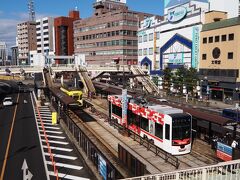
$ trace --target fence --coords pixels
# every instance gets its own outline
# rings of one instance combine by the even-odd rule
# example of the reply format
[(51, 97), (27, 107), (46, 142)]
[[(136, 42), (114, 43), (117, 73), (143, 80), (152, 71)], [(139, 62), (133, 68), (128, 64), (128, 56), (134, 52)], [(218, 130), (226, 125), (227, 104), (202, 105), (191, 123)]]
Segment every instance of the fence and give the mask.
[(239, 180), (240, 178), (240, 160), (234, 160), (236, 161), (231, 161), (217, 164), (217, 165), (203, 167), (186, 170), (172, 172), (152, 175), (143, 176), (132, 178), (127, 178), (130, 180), (209, 180), (207, 179), (216, 180)]

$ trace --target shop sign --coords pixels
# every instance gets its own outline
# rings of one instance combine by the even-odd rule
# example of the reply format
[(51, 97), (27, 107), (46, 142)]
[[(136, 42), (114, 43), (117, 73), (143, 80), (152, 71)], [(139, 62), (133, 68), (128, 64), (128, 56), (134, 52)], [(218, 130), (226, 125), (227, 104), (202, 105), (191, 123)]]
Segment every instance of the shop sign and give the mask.
[(169, 59), (168, 63), (179, 64), (183, 64), (183, 58), (184, 60), (183, 55), (183, 53), (172, 53), (174, 54), (169, 54)]
[(199, 56), (199, 41), (200, 43), (199, 39), (200, 40), (199, 34), (200, 30), (199, 32), (199, 27), (195, 26), (192, 29), (192, 65), (191, 63), (192, 68), (198, 68)]
[(184, 7), (181, 6), (177, 7), (168, 11), (168, 21), (171, 22), (177, 22), (183, 19), (187, 14), (187, 9)]
[(152, 24), (152, 19), (148, 18), (144, 20), (143, 28), (150, 28)]
[(102, 157), (99, 155), (98, 154), (99, 160), (99, 171), (103, 178), (105, 180), (107, 179), (107, 168), (106, 161), (102, 158), (104, 157)]

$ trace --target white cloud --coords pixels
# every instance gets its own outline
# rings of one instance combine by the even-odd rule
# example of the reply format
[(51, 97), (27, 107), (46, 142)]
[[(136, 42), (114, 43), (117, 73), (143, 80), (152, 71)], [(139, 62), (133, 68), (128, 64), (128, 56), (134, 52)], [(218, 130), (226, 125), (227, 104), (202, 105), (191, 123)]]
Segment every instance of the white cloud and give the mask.
[[(28, 20), (28, 13), (18, 13), (12, 12), (10, 16), (8, 17), (16, 17), (16, 19), (8, 18), (1, 18), (1, 15), (0, 18), (0, 41), (3, 41), (7, 43), (8, 48), (16, 44), (17, 28), (17, 24)], [(36, 18), (51, 17), (56, 17), (56, 15), (46, 14), (37, 14)], [(0, 11), (0, 16), (2, 12), (3, 14), (3, 11)]]

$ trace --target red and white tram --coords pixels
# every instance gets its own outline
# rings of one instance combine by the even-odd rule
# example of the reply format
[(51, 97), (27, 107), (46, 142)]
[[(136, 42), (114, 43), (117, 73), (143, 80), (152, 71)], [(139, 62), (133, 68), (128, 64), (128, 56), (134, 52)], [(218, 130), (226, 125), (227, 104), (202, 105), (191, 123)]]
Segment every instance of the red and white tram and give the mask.
[(191, 115), (183, 112), (183, 110), (165, 105), (161, 105), (157, 104), (142, 102), (129, 96), (128, 97), (128, 105), (126, 121), (122, 116), (122, 95), (108, 95), (109, 107), (109, 115), (111, 119), (116, 119), (119, 124), (126, 127), (137, 134), (144, 138), (148, 138), (148, 140), (153, 142), (157, 146), (169, 153), (173, 155), (180, 155), (190, 153), (191, 149), (191, 139), (192, 119)]

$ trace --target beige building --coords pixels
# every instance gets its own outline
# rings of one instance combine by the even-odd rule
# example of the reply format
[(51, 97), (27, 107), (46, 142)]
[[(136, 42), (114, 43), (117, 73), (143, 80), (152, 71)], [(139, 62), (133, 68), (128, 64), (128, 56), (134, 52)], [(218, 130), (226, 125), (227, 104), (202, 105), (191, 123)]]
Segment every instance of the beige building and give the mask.
[(208, 95), (211, 99), (220, 100), (239, 100), (240, 78), (239, 79), (240, 60), (239, 62), (240, 56), (240, 17), (232, 18), (227, 20), (227, 14), (223, 12), (212, 11), (205, 14), (205, 23), (203, 26), (201, 34), (200, 54), (199, 73), (202, 80), (202, 93)]
[(74, 50), (75, 54), (86, 54), (86, 62), (89, 64), (102, 64), (109, 63), (113, 61), (119, 61), (120, 64), (137, 64), (138, 54), (138, 39), (137, 34), (139, 23), (143, 19), (153, 15), (133, 11), (129, 10), (127, 4), (126, 6), (125, 1), (114, 2), (109, 0), (103, 1), (97, 1), (93, 6), (95, 10), (91, 18), (82, 19), (74, 21)]
[(17, 34), (18, 52), (19, 50), (18, 57), (18, 64), (21, 65), (29, 65), (29, 51), (36, 50), (37, 50), (37, 46), (36, 31), (36, 22), (30, 21), (26, 21), (28, 22), (19, 23), (17, 26)]

